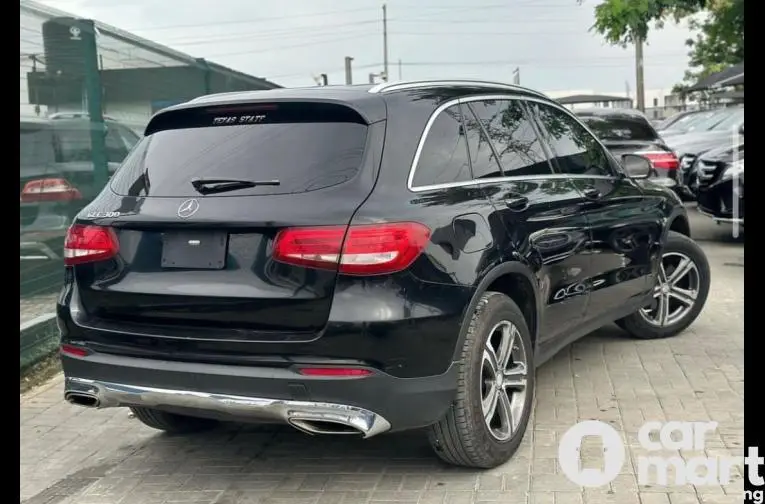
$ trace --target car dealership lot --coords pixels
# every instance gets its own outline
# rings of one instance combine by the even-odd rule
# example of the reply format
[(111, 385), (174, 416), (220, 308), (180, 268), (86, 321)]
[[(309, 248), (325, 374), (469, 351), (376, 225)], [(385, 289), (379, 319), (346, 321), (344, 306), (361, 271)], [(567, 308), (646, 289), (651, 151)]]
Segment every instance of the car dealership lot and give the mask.
[[(718, 421), (718, 430), (706, 437), (706, 456), (741, 455), (743, 448), (743, 403), (744, 371), (743, 302), (744, 250), (741, 242), (730, 237), (730, 229), (715, 225), (691, 211), (693, 236), (700, 240), (712, 266), (712, 287), (705, 311), (691, 328), (677, 338), (659, 341), (634, 341), (614, 326), (603, 329), (575, 344), (539, 369), (537, 398), (532, 424), (516, 457), (508, 464), (487, 472), (449, 468), (433, 457), (424, 437), (417, 433), (383, 436), (364, 441), (340, 437), (308, 437), (287, 427), (230, 426), (195, 437), (168, 437), (146, 428), (122, 409), (98, 411), (77, 408), (62, 401), (62, 376), (20, 398), (21, 439), (20, 480), (21, 501), (25, 504), (104, 504), (183, 503), (256, 504), (405, 502), (450, 504), (486, 502), (553, 504), (614, 502), (620, 504), (740, 503), (743, 487), (739, 473), (731, 486), (684, 487), (638, 486), (633, 461), (646, 451), (638, 445), (636, 432), (645, 421)], [(603, 420), (626, 434), (629, 455), (620, 475), (607, 487), (584, 491), (566, 479), (556, 461), (560, 436), (578, 421), (591, 419)], [(602, 464), (599, 447), (583, 444), (583, 465), (594, 468)], [(682, 452), (684, 458), (701, 454)]]

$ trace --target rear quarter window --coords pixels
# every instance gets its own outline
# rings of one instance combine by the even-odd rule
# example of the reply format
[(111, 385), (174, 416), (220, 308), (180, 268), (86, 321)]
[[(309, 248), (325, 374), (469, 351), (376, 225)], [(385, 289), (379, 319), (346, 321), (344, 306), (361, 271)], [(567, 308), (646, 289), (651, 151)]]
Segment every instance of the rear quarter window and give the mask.
[(645, 119), (639, 118), (630, 118), (599, 116), (580, 116), (580, 119), (602, 140), (623, 140), (652, 141), (657, 139), (658, 135), (652, 126)]
[[(287, 114), (276, 108), (268, 109), (263, 120), (241, 124), (239, 113), (228, 111), (204, 111), (192, 116), (185, 115), (172, 124), (167, 120), (162, 124), (166, 129), (149, 128), (112, 179), (111, 187), (118, 195), (169, 197), (199, 196), (191, 184), (193, 178), (225, 178), (255, 181), (278, 180), (279, 186), (262, 186), (223, 193), (218, 196), (268, 195), (301, 193), (323, 189), (347, 182), (357, 174), (363, 162), (368, 128), (357, 115), (327, 109), (318, 114), (308, 106), (301, 112), (292, 107)], [(255, 117), (249, 111), (247, 117)]]

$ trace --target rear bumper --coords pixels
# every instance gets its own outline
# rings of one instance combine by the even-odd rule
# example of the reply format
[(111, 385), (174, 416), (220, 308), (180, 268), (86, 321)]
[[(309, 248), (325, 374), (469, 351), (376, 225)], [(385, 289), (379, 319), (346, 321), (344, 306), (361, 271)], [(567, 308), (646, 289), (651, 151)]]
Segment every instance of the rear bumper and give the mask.
[(98, 408), (141, 406), (177, 413), (229, 421), (279, 423), (288, 423), (304, 431), (310, 421), (348, 426), (367, 438), (388, 431), (399, 431), (420, 428), (439, 421), (454, 399), (457, 384), (456, 365), (451, 365), (445, 374), (416, 378), (398, 378), (376, 370), (371, 376), (356, 378), (304, 377), (292, 369), (173, 362), (94, 353), (84, 357), (61, 355), (66, 378), (65, 397), (72, 402), (81, 399)]

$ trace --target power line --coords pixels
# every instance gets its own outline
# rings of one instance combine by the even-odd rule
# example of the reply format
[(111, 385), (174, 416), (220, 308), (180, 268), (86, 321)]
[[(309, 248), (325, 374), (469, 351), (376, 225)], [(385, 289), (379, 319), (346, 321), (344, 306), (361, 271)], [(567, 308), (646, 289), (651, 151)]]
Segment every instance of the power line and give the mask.
[(258, 23), (266, 21), (319, 17), (324, 16), (357, 12), (367, 12), (376, 11), (378, 8), (360, 8), (356, 9), (347, 9), (301, 14), (242, 20), (243, 19), (217, 21), (213, 21), (202, 23), (174, 25), (165, 25), (134, 28), (122, 28), (128, 31), (158, 31), (182, 28), (201, 28), (213, 26), (225, 25)]

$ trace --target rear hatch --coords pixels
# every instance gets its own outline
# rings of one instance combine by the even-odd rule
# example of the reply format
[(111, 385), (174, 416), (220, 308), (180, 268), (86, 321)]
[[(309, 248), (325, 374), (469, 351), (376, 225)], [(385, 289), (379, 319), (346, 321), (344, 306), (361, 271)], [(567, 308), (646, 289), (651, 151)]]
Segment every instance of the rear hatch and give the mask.
[[(308, 341), (316, 338), (328, 319), (338, 267), (306, 268), (294, 260), (289, 264), (274, 260), (274, 243), (280, 230), (320, 226), (319, 233), (345, 230), (355, 212), (373, 189), (382, 143), (374, 132), (384, 130), (368, 125), (360, 114), (343, 104), (278, 102), (169, 111), (156, 116), (147, 128), (147, 134), (126, 159), (103, 194), (81, 214), (79, 224), (105, 226), (108, 231), (99, 235), (107, 242), (115, 238), (120, 252), (111, 260), (74, 265), (80, 321), (83, 325), (157, 337), (213, 341)], [(317, 237), (314, 229), (288, 243), (298, 254), (302, 242)], [(75, 239), (69, 246), (70, 262), (78, 262)], [(98, 228), (81, 228), (82, 233), (99, 233)]]
[(673, 152), (665, 144), (656, 131), (644, 117), (622, 114), (604, 115), (583, 115), (581, 118), (600, 139), (613, 155), (619, 160), (623, 154), (640, 154), (650, 159), (655, 169), (673, 170), (678, 167), (678, 161)]

